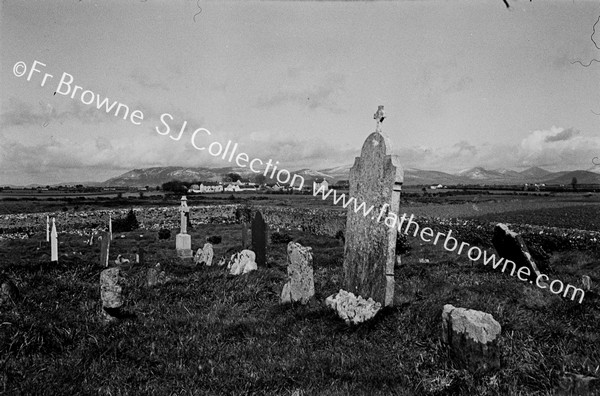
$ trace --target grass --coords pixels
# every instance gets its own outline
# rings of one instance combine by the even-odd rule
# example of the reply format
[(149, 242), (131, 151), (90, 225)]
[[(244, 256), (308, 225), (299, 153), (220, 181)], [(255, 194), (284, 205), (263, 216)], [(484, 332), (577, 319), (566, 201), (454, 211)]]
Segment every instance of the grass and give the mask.
[[(576, 304), (536, 290), (510, 276), (499, 274), (440, 248), (409, 238), (412, 249), (396, 272), (397, 281), (395, 307), (380, 312), (373, 321), (350, 328), (323, 306), (323, 299), (342, 288), (343, 245), (336, 239), (287, 230), (296, 241), (313, 248), (316, 299), (307, 306), (279, 305), (279, 295), (285, 279), (286, 244), (274, 244), (269, 248), (269, 265), (245, 276), (230, 277), (224, 268), (183, 266), (174, 255), (174, 235), (168, 240), (158, 240), (155, 233), (133, 231), (113, 240), (111, 259), (138, 246), (146, 246), (145, 264), (127, 270), (127, 307), (136, 317), (118, 323), (104, 324), (99, 319), (99, 248), (85, 245), (81, 237), (63, 236), (59, 265), (39, 261), (46, 244), (38, 251), (39, 240), (3, 241), (0, 245), (0, 258), (4, 272), (18, 284), (23, 298), (14, 306), (4, 306), (0, 318), (0, 389), (7, 394), (182, 394), (373, 395), (548, 394), (560, 386), (564, 372), (600, 376), (600, 349), (590, 347), (599, 343), (600, 308), (597, 303)], [(495, 373), (473, 374), (455, 367), (440, 339), (442, 306), (447, 303), (491, 313), (503, 326), (501, 341), (503, 369)], [(239, 225), (212, 224), (192, 229), (193, 246), (202, 245), (207, 235), (223, 235), (223, 242), (215, 247), (215, 260), (239, 248)], [(587, 252), (563, 252), (564, 270), (556, 269), (561, 280), (575, 284), (580, 272), (598, 259)], [(144, 288), (145, 269), (160, 260), (172, 281), (153, 288)], [(430, 264), (418, 264), (418, 258), (429, 258)]]

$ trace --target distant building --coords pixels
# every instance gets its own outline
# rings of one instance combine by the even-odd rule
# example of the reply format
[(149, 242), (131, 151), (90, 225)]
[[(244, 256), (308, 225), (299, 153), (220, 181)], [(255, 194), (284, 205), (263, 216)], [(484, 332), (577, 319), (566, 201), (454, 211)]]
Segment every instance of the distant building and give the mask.
[(317, 190), (321, 189), (322, 186), (323, 188), (322, 192), (323, 191), (328, 191), (329, 189), (329, 183), (324, 179), (319, 182), (320, 179), (316, 179), (314, 183), (314, 189)]
[(210, 193), (223, 192), (223, 185), (217, 182), (203, 182), (199, 185), (195, 184), (191, 186), (188, 190), (188, 193)]

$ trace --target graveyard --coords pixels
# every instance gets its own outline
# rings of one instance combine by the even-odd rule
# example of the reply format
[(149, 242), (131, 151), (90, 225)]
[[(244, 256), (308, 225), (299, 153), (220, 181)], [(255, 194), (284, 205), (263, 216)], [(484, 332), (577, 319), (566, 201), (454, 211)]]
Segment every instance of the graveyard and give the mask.
[(597, 394), (600, 358), (598, 326), (600, 322), (598, 224), (600, 209), (597, 196), (529, 197), (508, 199), (497, 196), (458, 197), (454, 203), (402, 198), (402, 167), (387, 151), (385, 137), (377, 130), (367, 139), (351, 173), (350, 195), (375, 204), (380, 212), (413, 212), (421, 224), (446, 232), (488, 251), (507, 251), (496, 235), (501, 228), (515, 239), (518, 251), (532, 266), (586, 292), (582, 301), (569, 299), (415, 238), (315, 197), (277, 196), (270, 200), (248, 198), (233, 202), (189, 203), (186, 197), (171, 197), (168, 205), (39, 212), (32, 203), (30, 212), (13, 213), (28, 202), (10, 202), (4, 208), (0, 248), (2, 295), (0, 330), (3, 374), (1, 388), (7, 394), (40, 394), (50, 387), (58, 394), (278, 394), (301, 395), (326, 394), (412, 395), (471, 394)]

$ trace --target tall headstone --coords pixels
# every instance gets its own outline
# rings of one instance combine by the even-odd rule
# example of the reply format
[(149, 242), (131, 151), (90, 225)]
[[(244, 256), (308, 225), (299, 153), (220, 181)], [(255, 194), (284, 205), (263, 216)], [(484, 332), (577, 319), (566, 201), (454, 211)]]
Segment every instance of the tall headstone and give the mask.
[(57, 262), (58, 260), (58, 247), (57, 232), (55, 224), (55, 220), (53, 217), (52, 221), (51, 242), (51, 261), (53, 262)]
[(187, 205), (187, 200), (186, 196), (182, 196), (181, 200), (180, 213), (180, 233), (176, 235), (176, 247), (177, 255), (181, 258), (193, 258), (193, 253), (191, 247), (191, 236), (187, 234), (187, 221), (189, 209)]
[(110, 233), (106, 231), (101, 233), (101, 235), (97, 238), (100, 240), (101, 244), (101, 252), (100, 265), (103, 267), (108, 267), (109, 258), (110, 244)]
[[(385, 306), (393, 305), (394, 283), (394, 264), (396, 260), (396, 249), (397, 228), (388, 226), (383, 219), (393, 215), (396, 219), (399, 208), (400, 194), (404, 173), (397, 156), (388, 153), (391, 149), (389, 138), (381, 132), (381, 123), (385, 117), (382, 105), (374, 117), (377, 121), (377, 130), (367, 137), (362, 147), (361, 156), (356, 158), (350, 173), (350, 196), (359, 206), (364, 203), (365, 209), (354, 212), (354, 204), (348, 207), (345, 237), (344, 260), (344, 289), (366, 299), (371, 298)], [(363, 212), (372, 206), (373, 210), (365, 216)]]
[(266, 224), (260, 211), (257, 210), (253, 219), (251, 227), (252, 239), (252, 248), (251, 250), (255, 252), (256, 256), (256, 262), (258, 266), (264, 266), (266, 263), (266, 252), (267, 228)]
[(110, 212), (109, 215), (109, 222), (108, 222), (110, 238), (112, 241), (112, 218)]
[(50, 242), (50, 228), (49, 221), (49, 217), (47, 214), (46, 225), (46, 242)]

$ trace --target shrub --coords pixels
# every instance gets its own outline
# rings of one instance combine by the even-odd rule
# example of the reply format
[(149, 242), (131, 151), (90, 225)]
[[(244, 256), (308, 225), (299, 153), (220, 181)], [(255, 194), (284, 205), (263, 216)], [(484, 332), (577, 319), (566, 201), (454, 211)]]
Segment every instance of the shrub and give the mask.
[(169, 239), (171, 235), (171, 231), (168, 229), (163, 228), (158, 231), (158, 235), (159, 239)]
[(207, 237), (207, 242), (211, 243), (212, 244), (217, 244), (221, 243), (222, 239), (222, 237), (218, 235), (215, 235)]
[(289, 243), (293, 239), (289, 234), (285, 233), (273, 232), (271, 235), (271, 243), (276, 244), (285, 244)]
[(120, 218), (112, 221), (112, 225), (113, 233), (118, 232), (127, 232), (132, 231), (139, 228), (139, 223), (132, 208), (128, 213), (125, 218)]

